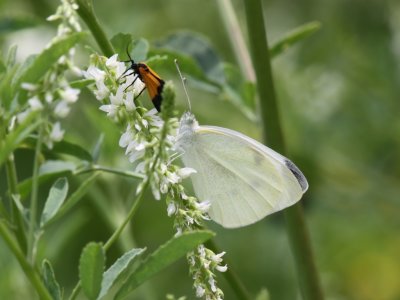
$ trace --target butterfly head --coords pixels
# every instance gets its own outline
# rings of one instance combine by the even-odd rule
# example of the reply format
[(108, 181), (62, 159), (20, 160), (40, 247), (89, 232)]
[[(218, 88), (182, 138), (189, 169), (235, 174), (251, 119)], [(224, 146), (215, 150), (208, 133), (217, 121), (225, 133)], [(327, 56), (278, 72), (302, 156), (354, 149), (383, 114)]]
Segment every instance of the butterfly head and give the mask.
[(182, 116), (180, 120), (180, 125), (177, 134), (176, 142), (175, 147), (177, 149), (185, 149), (185, 146), (191, 143), (192, 143), (195, 131), (199, 126), (199, 125), (194, 115), (190, 112), (185, 112)]

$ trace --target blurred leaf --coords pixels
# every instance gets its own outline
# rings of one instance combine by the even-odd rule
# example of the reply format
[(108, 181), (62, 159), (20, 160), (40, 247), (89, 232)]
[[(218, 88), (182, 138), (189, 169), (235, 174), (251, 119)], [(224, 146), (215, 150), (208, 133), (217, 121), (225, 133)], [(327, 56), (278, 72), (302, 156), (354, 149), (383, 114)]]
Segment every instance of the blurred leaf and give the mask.
[(127, 269), (130, 267), (137, 257), (138, 257), (146, 250), (138, 248), (139, 249), (132, 249), (124, 254), (104, 273), (103, 278), (100, 294), (98, 298), (99, 299), (106, 295), (110, 289)]
[[(162, 40), (158, 41), (156, 44), (157, 47), (185, 55), (194, 59), (209, 80), (222, 84), (225, 80), (224, 74), (221, 63), (222, 62), (211, 43), (203, 36), (197, 33), (184, 31), (182, 32), (175, 33)], [(184, 71), (183, 67), (182, 71)]]
[(48, 225), (52, 223), (64, 215), (79, 202), (79, 201), (87, 192), (95, 181), (99, 175), (99, 173), (94, 173), (82, 183), (80, 183), (79, 188), (74, 191), (67, 199), (64, 204), (60, 209), (55, 217), (48, 221), (45, 225)]
[(286, 34), (285, 34), (283, 38), (273, 44), (270, 48), (270, 54), (272, 58), (282, 53), (289, 48), (298, 42), (300, 42), (320, 29), (321, 23), (317, 21), (313, 21), (305, 24), (298, 27)]
[(26, 223), (27, 224), (29, 224), (28, 215), (28, 209), (27, 209), (22, 205), (21, 200), (20, 202), (21, 197), (18, 193), (17, 195), (11, 195), (11, 197), (16, 206), (18, 210), (20, 215)]
[(59, 284), (56, 280), (54, 272), (52, 267), (49, 261), (45, 259), (44, 259), (42, 263), (42, 275), (43, 281), (50, 294), (54, 300), (60, 300), (62, 299), (62, 295)]
[(9, 49), (8, 51), (6, 60), (6, 64), (9, 68), (15, 65), (16, 61), (17, 45), (12, 45)]
[(7, 69), (5, 64), (2, 59), (1, 57), (0, 59), (0, 74), (4, 73), (6, 70)]
[[(62, 141), (54, 143), (54, 145), (52, 149), (48, 149), (46, 146), (43, 150), (43, 153), (54, 154), (54, 153), (71, 155), (72, 156), (82, 160), (91, 162), (92, 161), (92, 157), (90, 153), (85, 149), (79, 145), (74, 143), (63, 140)], [(34, 149), (36, 144), (37, 138), (36, 136), (32, 136), (28, 138), (27, 138), (23, 144), (22, 146), (27, 148)]]
[[(58, 161), (48, 161), (41, 165), (39, 172), (39, 176), (38, 180), (40, 185), (52, 179), (64, 176), (70, 175), (76, 168), (74, 164), (70, 162)], [(18, 184), (18, 190), (21, 196), (21, 200), (25, 198), (30, 194), (32, 186), (32, 178), (28, 178)]]
[(78, 89), (82, 89), (96, 82), (92, 79), (81, 79), (83, 80), (78, 80), (70, 82), (70, 87)]
[[(13, 86), (14, 92), (19, 89), (21, 84), (25, 82), (30, 83), (35, 83), (39, 81), (44, 75), (58, 60), (61, 56), (65, 54), (78, 42), (86, 35), (83, 31), (78, 33), (73, 33), (67, 36), (59, 38), (50, 45), (39, 54), (35, 56), (29, 60), (29, 64), (23, 67), (23, 71), (19, 75), (13, 82)], [(20, 99), (23, 105), (26, 96), (26, 91), (21, 91)]]
[(135, 62), (142, 62), (146, 60), (149, 50), (149, 44), (147, 40), (142, 38), (133, 41), (133, 48), (131, 52), (131, 56), (133, 60), (134, 59)]
[(20, 144), (30, 134), (41, 124), (41, 120), (35, 120), (37, 113), (33, 112), (28, 115), (25, 120), (10, 133), (7, 135), (3, 141), (0, 141), (1, 148), (0, 149), (0, 167), (3, 163), (9, 156)]
[(119, 60), (128, 60), (129, 58), (127, 55), (127, 50), (129, 45), (129, 48), (131, 44), (133, 39), (131, 34), (127, 34), (119, 33), (115, 35), (110, 40), (114, 48), (114, 49), (118, 55)]
[(82, 288), (86, 296), (90, 299), (96, 299), (99, 294), (101, 287), (102, 279), (105, 263), (105, 255), (103, 247), (101, 243), (90, 242), (83, 250), (80, 258), (79, 267), (79, 274)]
[(144, 262), (140, 264), (134, 273), (128, 278), (115, 297), (117, 299), (121, 299), (125, 297), (137, 287), (144, 282), (184, 255), (198, 245), (213, 237), (215, 234), (209, 231), (196, 231), (184, 233), (178, 237), (174, 237), (167, 242), (146, 258)]
[(58, 179), (52, 186), (49, 192), (49, 194), (44, 207), (41, 218), (40, 225), (42, 227), (57, 214), (67, 195), (68, 191), (68, 182), (67, 178), (63, 177)]
[(93, 162), (97, 162), (100, 156), (101, 150), (104, 140), (104, 135), (102, 132), (99, 137), (92, 152)]
[(31, 27), (36, 26), (40, 24), (40, 20), (30, 17), (32, 16), (3, 16), (0, 20), (0, 34), (4, 34), (19, 30), (24, 29)]

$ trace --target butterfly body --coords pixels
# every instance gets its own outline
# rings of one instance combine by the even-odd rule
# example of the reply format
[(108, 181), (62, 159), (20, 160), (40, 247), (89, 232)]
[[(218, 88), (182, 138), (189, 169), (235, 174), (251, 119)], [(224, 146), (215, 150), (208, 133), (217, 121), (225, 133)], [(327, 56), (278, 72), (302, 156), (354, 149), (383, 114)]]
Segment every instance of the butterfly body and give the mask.
[(194, 189), (197, 196), (201, 201), (210, 201), (211, 205), (209, 213), (211, 219), (225, 227), (232, 228), (245, 226), (253, 223), (272, 213), (283, 209), (299, 201), (308, 187), (307, 180), (299, 169), (288, 159), (271, 149), (251, 138), (238, 132), (226, 128), (211, 126), (200, 126), (192, 113), (185, 113), (182, 117), (177, 139), (177, 148), (182, 150), (182, 160), (185, 166), (196, 169), (197, 173), (191, 176)]

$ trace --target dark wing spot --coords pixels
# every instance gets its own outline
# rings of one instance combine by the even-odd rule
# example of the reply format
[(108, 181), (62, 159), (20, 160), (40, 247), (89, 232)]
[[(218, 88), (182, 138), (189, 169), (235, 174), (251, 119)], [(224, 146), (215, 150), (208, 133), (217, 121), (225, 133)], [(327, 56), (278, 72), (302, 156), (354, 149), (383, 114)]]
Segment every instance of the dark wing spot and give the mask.
[(305, 192), (308, 188), (308, 183), (305, 177), (302, 172), (298, 169), (296, 165), (289, 160), (285, 159), (285, 164), (292, 173), (296, 178), (303, 192)]

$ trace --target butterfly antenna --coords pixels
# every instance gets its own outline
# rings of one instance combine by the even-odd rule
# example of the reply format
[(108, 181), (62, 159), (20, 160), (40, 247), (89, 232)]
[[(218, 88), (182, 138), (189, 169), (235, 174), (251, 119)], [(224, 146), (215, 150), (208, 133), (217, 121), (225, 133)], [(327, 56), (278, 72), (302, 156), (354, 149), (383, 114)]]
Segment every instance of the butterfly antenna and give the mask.
[(126, 53), (129, 58), (129, 60), (123, 62), (126, 62), (124, 63), (129, 62), (134, 63), (134, 61), (131, 57), (129, 51), (129, 44), (128, 42), (126, 49)]
[(178, 60), (176, 59), (175, 58), (174, 62), (176, 66), (178, 72), (181, 79), (184, 90), (185, 93), (187, 98), (189, 109), (190, 113), (191, 111), (191, 103), (189, 95), (186, 88), (185, 81), (186, 83), (186, 78), (184, 77), (183, 76), (181, 72), (178, 64)]

